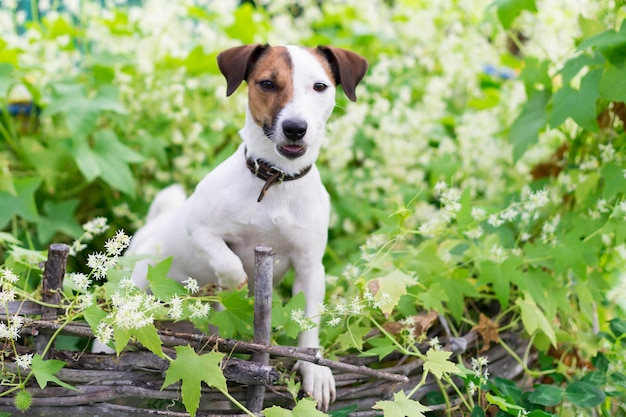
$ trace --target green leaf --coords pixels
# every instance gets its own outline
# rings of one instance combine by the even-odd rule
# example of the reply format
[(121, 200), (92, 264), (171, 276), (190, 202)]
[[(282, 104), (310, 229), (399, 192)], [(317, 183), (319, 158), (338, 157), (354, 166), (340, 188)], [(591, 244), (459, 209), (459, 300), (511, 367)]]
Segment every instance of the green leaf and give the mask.
[(565, 86), (555, 93), (553, 99), (553, 106), (550, 118), (550, 125), (555, 128), (561, 125), (567, 118), (571, 118), (580, 126), (590, 131), (595, 132), (599, 130), (596, 118), (597, 114), (596, 103), (600, 95), (599, 90), (600, 80), (602, 76), (602, 69), (596, 69), (587, 73), (581, 81), (581, 85), (579, 91), (569, 86)]
[(263, 414), (267, 417), (319, 417), (328, 416), (328, 415), (316, 409), (316, 401), (310, 398), (301, 399), (292, 410), (285, 409), (277, 406), (270, 407), (263, 410)]
[(519, 14), (524, 10), (530, 11), (536, 13), (537, 11), (537, 7), (534, 0), (497, 0), (492, 4), (496, 5), (498, 18), (500, 22), (505, 29), (508, 29)]
[(530, 145), (538, 142), (539, 138), (538, 134), (546, 125), (548, 116), (546, 108), (548, 102), (551, 94), (549, 90), (534, 90), (524, 105), (520, 114), (513, 123), (510, 129), (509, 138), (513, 146), (513, 156), (516, 161), (521, 157)]
[(490, 381), (489, 380), (489, 385), (492, 386), (493, 391), (499, 396), (504, 398), (507, 402), (514, 403), (520, 403), (522, 400), (522, 392), (519, 386), (514, 382), (508, 379), (497, 377)]
[(612, 29), (605, 31), (582, 41), (578, 47), (579, 50), (583, 50), (589, 48), (597, 48), (608, 61), (615, 64), (622, 64), (626, 58), (626, 33), (623, 25), (619, 33)]
[(119, 355), (128, 344), (131, 338), (133, 337), (145, 347), (151, 351), (151, 352), (160, 357), (164, 357), (164, 354), (162, 350), (162, 343), (160, 339), (156, 328), (154, 324), (150, 324), (139, 328), (124, 329), (114, 325), (114, 337), (116, 353)]
[(565, 391), (565, 398), (574, 405), (578, 407), (588, 408), (597, 406), (602, 403), (603, 403), (606, 398), (605, 393), (596, 386), (586, 382), (578, 381), (568, 385)]
[(485, 393), (485, 397), (489, 403), (498, 406), (502, 410), (514, 415), (521, 411), (526, 411), (523, 407), (513, 404), (509, 402), (505, 399), (501, 397), (494, 395), (490, 393)]
[(70, 199), (57, 203), (48, 199), (44, 204), (43, 209), (47, 216), (41, 216), (37, 225), (38, 235), (40, 242), (45, 243), (49, 242), (56, 232), (60, 232), (65, 234), (70, 237), (75, 238), (81, 235), (83, 231), (81, 226), (76, 220), (74, 213), (79, 203), (79, 199)]
[(530, 96), (535, 89), (537, 85), (542, 85), (547, 90), (552, 90), (552, 80), (549, 74), (549, 70), (551, 63), (549, 60), (539, 61), (537, 58), (529, 57), (524, 60), (524, 67), (519, 76), (520, 79), (524, 81), (527, 95)]
[(180, 380), (181, 384), (182, 400), (185, 407), (192, 417), (194, 417), (199, 406), (201, 393), (201, 383), (204, 382), (211, 387), (214, 387), (223, 393), (227, 392), (227, 388), (226, 381), (220, 367), (224, 354), (212, 351), (204, 355), (199, 355), (188, 345), (186, 346), (175, 346), (176, 356), (175, 360), (171, 362), (166, 374), (162, 389)]
[(428, 289), (418, 294), (417, 298), (422, 306), (426, 310), (433, 310), (442, 312), (446, 310), (445, 309), (442, 303), (449, 301), (448, 295), (440, 283), (436, 283), (429, 285)]
[(41, 178), (25, 177), (27, 178), (16, 178), (14, 181), (16, 196), (10, 193), (5, 191), (0, 192), (0, 228), (4, 228), (14, 215), (16, 215), (28, 221), (36, 222), (39, 218), (37, 207), (35, 200), (35, 193), (41, 183)]
[(227, 338), (232, 338), (238, 335), (245, 337), (252, 337), (253, 333), (253, 318), (254, 312), (253, 299), (248, 296), (248, 292), (247, 287), (236, 291), (226, 292), (220, 294), (220, 300), (224, 310), (215, 313), (211, 319), (211, 323), (220, 329), (220, 335)]
[(613, 333), (617, 339), (623, 336), (626, 332), (626, 320), (619, 318), (614, 318), (609, 321), (609, 326), (611, 330), (612, 334)]
[(157, 356), (164, 358), (165, 356), (162, 349), (162, 342), (154, 324), (144, 326), (138, 329), (134, 329), (131, 333), (141, 344)]
[(264, 24), (262, 19), (256, 19), (255, 14), (259, 13), (260, 9), (258, 9), (249, 3), (242, 3), (240, 7), (235, 11), (234, 15), (235, 21), (232, 25), (225, 29), (226, 34), (231, 38), (240, 40), (243, 43), (253, 43), (256, 35), (260, 30), (265, 29), (266, 24)]
[(548, 337), (553, 346), (557, 345), (556, 335), (554, 330), (539, 307), (536, 304), (528, 292), (524, 292), (524, 298), (519, 298), (516, 300), (516, 304), (519, 308), (520, 306), (522, 322), (526, 331), (531, 335), (535, 333), (535, 331), (540, 330)]
[(601, 172), (604, 186), (602, 195), (607, 201), (612, 199), (619, 193), (626, 189), (626, 178), (621, 167), (614, 163), (607, 163), (602, 165)]
[(559, 72), (561, 74), (563, 85), (568, 85), (574, 77), (578, 75), (583, 68), (601, 65), (605, 63), (605, 59), (601, 55), (596, 53), (597, 54), (580, 54), (568, 60)]
[(342, 350), (346, 351), (352, 348), (354, 348), (360, 351), (363, 349), (364, 338), (371, 330), (371, 326), (360, 326), (358, 321), (350, 324), (346, 330), (336, 339), (340, 344)]
[(132, 149), (121, 143), (115, 133), (109, 129), (103, 129), (95, 132), (93, 136), (93, 148), (85, 141), (80, 142), (72, 151), (73, 157), (81, 172), (89, 182), (99, 177), (114, 188), (131, 196), (135, 195), (135, 180), (128, 163), (137, 163), (143, 161), (143, 157)]
[(599, 90), (601, 97), (607, 100), (618, 102), (622, 102), (626, 101), (626, 78), (625, 73), (626, 69), (612, 65), (608, 65), (604, 70), (599, 85)]
[(300, 326), (293, 320), (291, 320), (291, 312), (295, 310), (304, 310), (306, 305), (306, 299), (303, 292), (299, 292), (288, 301), (288, 303), (283, 306), (279, 298), (277, 297), (273, 300), (272, 307), (272, 328), (281, 328), (284, 333), (289, 337), (293, 339), (297, 338), (297, 337), (300, 332)]
[(13, 76), (14, 68), (12, 64), (6, 63), (0, 63), (0, 100), (4, 100), (7, 96), (10, 88), (13, 82)]
[(394, 401), (378, 401), (372, 408), (383, 411), (385, 417), (425, 417), (425, 413), (431, 411), (429, 408), (414, 400), (409, 399), (403, 391), (394, 393)]
[(553, 385), (539, 385), (535, 387), (533, 392), (529, 394), (528, 399), (531, 403), (549, 407), (558, 405), (563, 399), (564, 394), (562, 389), (557, 386)]
[(84, 311), (83, 316), (91, 328), (93, 333), (95, 333), (97, 329), (99, 324), (107, 315), (107, 313), (96, 305), (97, 304), (93, 304)]
[(46, 387), (48, 382), (53, 382), (67, 389), (78, 391), (76, 388), (58, 379), (55, 375), (57, 373), (65, 366), (65, 362), (58, 360), (44, 360), (39, 354), (35, 354), (32, 360), (31, 365), (32, 372), (34, 375), (41, 389)]
[(367, 343), (373, 347), (362, 353), (361, 352), (361, 356), (378, 356), (380, 360), (398, 349), (390, 338), (385, 337), (369, 338)]
[(186, 295), (187, 291), (184, 286), (175, 280), (167, 277), (172, 261), (172, 257), (168, 257), (155, 265), (149, 265), (148, 268), (147, 278), (150, 284), (150, 290), (154, 296), (168, 303), (174, 295)]
[(426, 356), (427, 358), (423, 365), (424, 370), (433, 374), (436, 378), (440, 379), (444, 373), (458, 374), (461, 372), (457, 366), (452, 362), (448, 360), (452, 354), (452, 352), (439, 350), (435, 350), (431, 348), (427, 351)]
[(401, 296), (407, 294), (407, 287), (415, 284), (415, 279), (411, 276), (397, 269), (394, 269), (382, 277), (376, 278), (368, 281), (367, 285), (380, 309), (387, 318), (399, 302)]
[(99, 115), (106, 110), (122, 114), (126, 113), (125, 109), (122, 105), (117, 96), (118, 92), (117, 88), (112, 86), (101, 86), (98, 90), (93, 98), (88, 97), (87, 90), (83, 84), (60, 83), (53, 86), (54, 93), (48, 105), (43, 111), (41, 116), (45, 117), (59, 115), (63, 115), (67, 127), (74, 141), (79, 142), (83, 142), (85, 138), (92, 134), (96, 128)]
[(485, 413), (483, 409), (480, 406), (476, 405), (472, 410), (472, 412), (470, 417), (485, 417)]

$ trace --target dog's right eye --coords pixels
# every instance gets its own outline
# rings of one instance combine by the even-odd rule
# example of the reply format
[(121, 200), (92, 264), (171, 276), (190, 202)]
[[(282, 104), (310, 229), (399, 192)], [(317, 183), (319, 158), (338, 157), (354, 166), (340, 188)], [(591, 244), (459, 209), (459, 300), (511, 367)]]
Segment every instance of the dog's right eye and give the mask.
[(275, 84), (270, 80), (263, 80), (258, 83), (264, 90), (272, 90), (275, 88)]

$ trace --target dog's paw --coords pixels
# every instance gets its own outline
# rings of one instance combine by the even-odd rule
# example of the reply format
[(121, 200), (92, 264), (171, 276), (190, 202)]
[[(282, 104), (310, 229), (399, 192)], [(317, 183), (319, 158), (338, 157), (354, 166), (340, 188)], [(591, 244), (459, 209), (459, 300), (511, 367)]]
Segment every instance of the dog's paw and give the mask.
[(319, 408), (326, 411), (330, 403), (334, 402), (336, 393), (334, 376), (329, 368), (304, 361), (298, 361), (294, 368), (300, 372), (302, 379), (302, 390), (309, 396), (316, 400)]
[(245, 287), (248, 283), (248, 277), (243, 270), (239, 270), (219, 273), (217, 274), (218, 278), (218, 283), (221, 288), (230, 289), (235, 289), (239, 290)]

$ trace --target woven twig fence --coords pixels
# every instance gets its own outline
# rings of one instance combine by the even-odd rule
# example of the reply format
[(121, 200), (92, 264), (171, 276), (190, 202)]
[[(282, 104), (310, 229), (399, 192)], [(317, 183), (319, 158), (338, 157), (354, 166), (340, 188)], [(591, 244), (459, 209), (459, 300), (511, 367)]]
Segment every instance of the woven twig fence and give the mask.
[[(373, 357), (347, 356), (335, 361), (319, 357), (316, 350), (282, 346), (269, 345), (269, 321), (271, 306), (272, 248), (258, 247), (256, 251), (255, 292), (255, 334), (253, 342), (227, 339), (165, 328), (158, 331), (165, 351), (171, 357), (175, 356), (174, 346), (191, 344), (198, 352), (217, 350), (228, 354), (222, 364), (223, 373), (229, 383), (229, 393), (255, 413), (273, 404), (289, 408), (293, 406), (293, 399), (281, 381), (281, 370), (289, 370), (297, 360), (307, 361), (330, 367), (333, 371), (337, 386), (337, 399), (331, 408), (352, 407), (351, 417), (366, 417), (380, 414), (371, 408), (377, 401), (391, 399), (396, 391), (411, 391), (422, 379), (422, 361), (395, 353), (380, 361)], [(168, 362), (137, 345), (119, 355), (111, 355), (49, 349), (45, 358), (62, 360), (67, 364), (56, 376), (75, 387), (76, 391), (50, 384), (42, 391), (34, 382), (29, 388), (32, 398), (32, 407), (24, 414), (14, 408), (14, 399), (10, 396), (0, 397), (0, 411), (31, 416), (160, 416), (188, 416), (180, 407), (180, 387), (176, 385), (162, 388)], [(33, 346), (17, 346), (18, 354), (42, 353), (52, 334), (61, 328), (61, 334), (93, 337), (90, 326), (79, 322), (63, 325), (56, 319), (60, 311), (28, 302), (12, 302), (8, 309), (9, 315), (20, 314), (26, 318), (21, 334), (32, 335)], [(58, 304), (68, 250), (66, 245), (52, 244), (43, 271), (42, 297), (45, 304)], [(479, 354), (488, 358), (491, 374), (514, 380), (522, 373), (522, 367), (499, 344)], [(461, 337), (452, 338), (445, 333), (445, 323), (431, 335), (438, 335), (445, 348), (468, 357), (478, 356), (480, 346), (477, 331), (471, 331)], [(217, 390), (204, 386), (198, 416), (240, 415)], [(514, 334), (501, 335), (520, 357), (526, 349), (526, 342)], [(436, 381), (428, 379), (412, 398), (423, 399), (428, 392), (441, 390)], [(5, 359), (5, 371), (14, 372), (17, 368), (10, 356)], [(0, 320), (6, 320), (6, 315), (0, 315)], [(431, 406), (435, 411), (443, 406)]]

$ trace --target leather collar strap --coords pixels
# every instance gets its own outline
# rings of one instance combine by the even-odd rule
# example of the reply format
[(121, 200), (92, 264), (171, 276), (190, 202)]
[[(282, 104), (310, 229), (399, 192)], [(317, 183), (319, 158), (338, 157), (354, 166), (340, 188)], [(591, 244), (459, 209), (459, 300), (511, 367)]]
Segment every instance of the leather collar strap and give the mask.
[(246, 164), (251, 173), (257, 177), (265, 181), (265, 183), (260, 193), (257, 201), (261, 202), (268, 190), (272, 185), (286, 181), (290, 181), (298, 179), (306, 175), (311, 169), (312, 165), (306, 167), (298, 173), (294, 175), (286, 175), (283, 171), (276, 167), (271, 165), (264, 161), (259, 159), (247, 158), (246, 160)]

